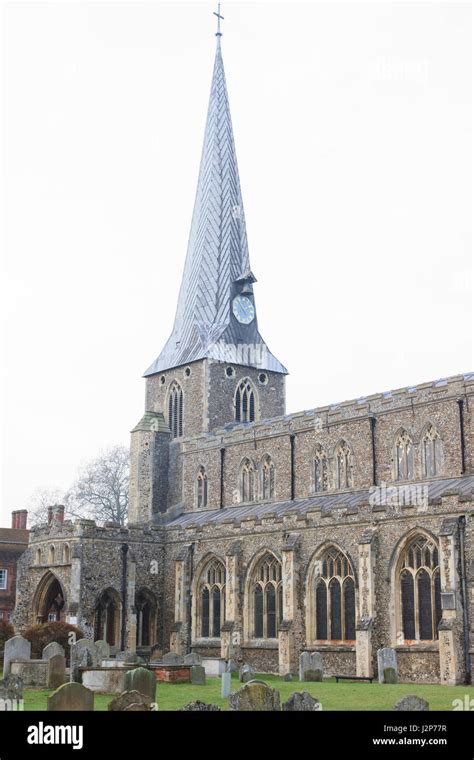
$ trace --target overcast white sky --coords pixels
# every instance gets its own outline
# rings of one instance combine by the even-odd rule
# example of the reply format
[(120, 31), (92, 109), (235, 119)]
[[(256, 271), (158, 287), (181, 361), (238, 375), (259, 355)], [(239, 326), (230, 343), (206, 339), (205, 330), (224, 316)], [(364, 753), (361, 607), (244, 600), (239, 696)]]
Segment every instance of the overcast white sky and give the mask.
[[(471, 211), (471, 5), (456, 2), (292, 3), (224, 2), (223, 48), (247, 223), (260, 329), (271, 350), (291, 370), (286, 388), (289, 412), (472, 370)], [(214, 56), (214, 2), (8, 2), (3, 4), (3, 172), (2, 235), (4, 302), (8, 306), (2, 334), (2, 499), (0, 523), (9, 525), (9, 511), (24, 507), (36, 486), (67, 488), (80, 464), (110, 445), (129, 442), (129, 432), (143, 413), (144, 383), (140, 375), (160, 351), (171, 330), (189, 232)]]

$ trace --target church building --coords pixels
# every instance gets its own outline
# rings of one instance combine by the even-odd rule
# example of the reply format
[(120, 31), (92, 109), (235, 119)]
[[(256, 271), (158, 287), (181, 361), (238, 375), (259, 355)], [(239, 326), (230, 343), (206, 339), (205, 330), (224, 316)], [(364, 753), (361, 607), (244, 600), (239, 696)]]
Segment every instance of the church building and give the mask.
[(287, 370), (266, 343), (258, 328), (255, 278), (250, 263), (244, 213), (219, 31), (194, 211), (173, 329), (165, 347), (145, 372), (146, 396), (144, 415), (132, 430), (129, 519), (127, 527), (84, 520), (66, 521), (61, 507), (51, 508), (48, 524), (31, 530), (28, 547), (19, 561), (15, 625), (19, 631), (34, 623), (54, 618), (76, 623), (93, 639), (106, 639), (115, 651), (136, 652), (145, 658), (158, 652), (195, 653), (252, 664), (258, 672), (297, 673), (301, 651), (321, 651), (326, 674), (370, 676), (376, 674), (378, 648), (395, 647), (400, 680), (457, 684), (471, 681), (474, 651), (474, 463), (473, 432), (474, 374), (459, 375), (287, 415), (284, 402)]

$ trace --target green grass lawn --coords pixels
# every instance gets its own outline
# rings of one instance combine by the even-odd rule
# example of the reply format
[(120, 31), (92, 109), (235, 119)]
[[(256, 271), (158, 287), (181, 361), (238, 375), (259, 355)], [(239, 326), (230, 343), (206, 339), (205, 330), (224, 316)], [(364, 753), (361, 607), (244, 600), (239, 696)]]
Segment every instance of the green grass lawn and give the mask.
[[(460, 686), (452, 687), (436, 685), (396, 684), (391, 685), (387, 684), (356, 682), (345, 682), (337, 683), (332, 679), (327, 679), (321, 683), (292, 681), (287, 683), (277, 676), (260, 674), (255, 677), (265, 681), (280, 692), (282, 703), (294, 691), (307, 691), (320, 700), (324, 710), (390, 710), (398, 699), (408, 694), (414, 694), (427, 700), (431, 710), (452, 710), (453, 699), (464, 699), (465, 694), (474, 699), (474, 686)], [(205, 686), (194, 686), (190, 684), (157, 684), (156, 697), (159, 710), (176, 710), (191, 701), (198, 700), (218, 705), (223, 709), (227, 709), (227, 701), (220, 698), (220, 678), (208, 678)], [(24, 693), (25, 710), (45, 710), (47, 697), (51, 694), (52, 690), (40, 690), (26, 689)], [(107, 705), (114, 695), (95, 695), (95, 710), (107, 710)], [(233, 690), (237, 690), (240, 686), (237, 675), (232, 677)]]

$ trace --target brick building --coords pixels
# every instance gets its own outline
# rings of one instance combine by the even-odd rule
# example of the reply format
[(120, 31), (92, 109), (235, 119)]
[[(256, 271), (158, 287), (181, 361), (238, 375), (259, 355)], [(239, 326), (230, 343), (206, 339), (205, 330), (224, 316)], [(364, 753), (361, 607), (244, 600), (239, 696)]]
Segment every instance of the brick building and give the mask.
[(78, 623), (93, 638), (106, 638), (116, 649), (148, 652), (153, 645), (180, 653), (191, 651), (249, 662), (261, 671), (295, 672), (301, 650), (321, 650), (327, 673), (371, 675), (376, 668), (377, 648), (396, 646), (401, 679), (463, 683), (471, 678), (474, 637), (473, 403), (474, 374), (460, 375), (290, 415), (285, 414), (286, 369), (270, 351), (258, 329), (253, 274), (250, 267), (245, 222), (219, 35), (197, 192), (185, 266), (173, 330), (161, 354), (146, 371), (146, 403), (144, 415), (132, 432), (129, 523), (126, 528), (83, 520), (72, 523), (55, 514), (49, 524), (32, 531), (28, 549), (22, 557), (16, 621), (20, 628), (49, 616), (54, 599), (59, 617)]
[(26, 527), (27, 523), (27, 510), (17, 510), (12, 513), (12, 523), (11, 528), (0, 528), (0, 620), (11, 620), (15, 607), (17, 564), (20, 556), (28, 547), (29, 532)]

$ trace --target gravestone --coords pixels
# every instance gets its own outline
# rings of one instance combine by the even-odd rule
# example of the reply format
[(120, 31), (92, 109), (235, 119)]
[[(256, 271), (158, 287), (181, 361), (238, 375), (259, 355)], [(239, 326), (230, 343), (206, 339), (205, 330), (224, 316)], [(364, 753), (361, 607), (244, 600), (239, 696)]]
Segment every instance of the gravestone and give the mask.
[(94, 642), (99, 662), (110, 657), (110, 645), (104, 640), (98, 640)]
[(221, 678), (221, 697), (226, 698), (230, 695), (232, 686), (231, 679), (231, 672), (225, 671), (227, 672), (222, 673)]
[(215, 705), (202, 702), (198, 700), (189, 703), (183, 707), (177, 711), (220, 711), (221, 708)]
[(293, 692), (282, 706), (282, 711), (322, 711), (322, 706), (318, 699), (314, 698), (310, 693), (304, 691), (300, 692)]
[(387, 683), (392, 684), (398, 682), (397, 655), (396, 650), (388, 647), (377, 650), (378, 676), (379, 683)]
[(156, 693), (156, 678), (155, 673), (142, 667), (139, 667), (129, 671), (125, 674), (124, 685), (126, 691), (137, 691), (142, 694), (148, 696), (150, 701), (154, 701)]
[(142, 694), (136, 690), (126, 690), (108, 704), (108, 711), (124, 711), (132, 705), (140, 704), (147, 710), (151, 710), (151, 701), (149, 695)]
[(10, 674), (3, 679), (0, 683), (0, 689), (7, 691), (12, 699), (23, 699), (23, 694), (24, 684), (23, 680), (20, 676), (16, 675)]
[(89, 639), (82, 638), (76, 641), (76, 643), (71, 647), (74, 664), (75, 667), (95, 667), (99, 664), (97, 651), (94, 643)]
[(57, 654), (49, 658), (48, 663), (47, 684), (47, 688), (55, 689), (65, 683), (66, 679), (65, 672), (66, 662), (65, 655)]
[(236, 692), (232, 693), (229, 697), (229, 706), (231, 711), (280, 711), (280, 697), (278, 692), (262, 681), (255, 680), (247, 683)]
[(150, 707), (142, 703), (133, 703), (125, 707), (123, 711), (150, 711)]
[(243, 664), (239, 671), (239, 681), (242, 683), (246, 683), (254, 679), (255, 672), (254, 668), (248, 664)]
[(179, 665), (183, 664), (183, 657), (173, 652), (169, 652), (162, 656), (162, 660), (163, 664), (174, 665)]
[(302, 652), (299, 661), (299, 681), (322, 681), (323, 677), (323, 663), (321, 654), (318, 652)]
[(196, 653), (190, 653), (184, 656), (184, 664), (187, 665), (201, 665), (202, 659), (200, 655)]
[(200, 665), (192, 665), (191, 668), (191, 684), (196, 685), (206, 685), (206, 680), (205, 669)]
[(395, 711), (429, 711), (429, 703), (425, 700), (415, 695), (407, 695), (399, 700), (392, 708)]
[(116, 654), (116, 659), (119, 661), (129, 663), (136, 663), (140, 660), (138, 656), (135, 652), (127, 651), (121, 651)]
[(151, 647), (149, 661), (152, 662), (156, 662), (161, 660), (163, 655), (163, 651), (161, 646), (159, 645), (155, 645)]
[(81, 684), (72, 682), (61, 685), (47, 700), (47, 711), (92, 711), (94, 708), (94, 693)]
[(56, 655), (60, 655), (65, 656), (65, 651), (63, 647), (57, 642), (52, 642), (45, 646), (42, 652), (42, 660), (48, 660), (52, 657)]
[(283, 679), (285, 682), (289, 682), (293, 681), (293, 675), (290, 673), (286, 673), (283, 678)]
[(225, 666), (225, 670), (229, 672), (234, 673), (238, 672), (239, 669), (236, 660), (232, 659), (228, 659), (230, 660), (227, 660)]
[(31, 656), (31, 643), (20, 635), (16, 635), (6, 641), (4, 647), (4, 654), (3, 677), (8, 676), (10, 673), (11, 660), (29, 660)]

